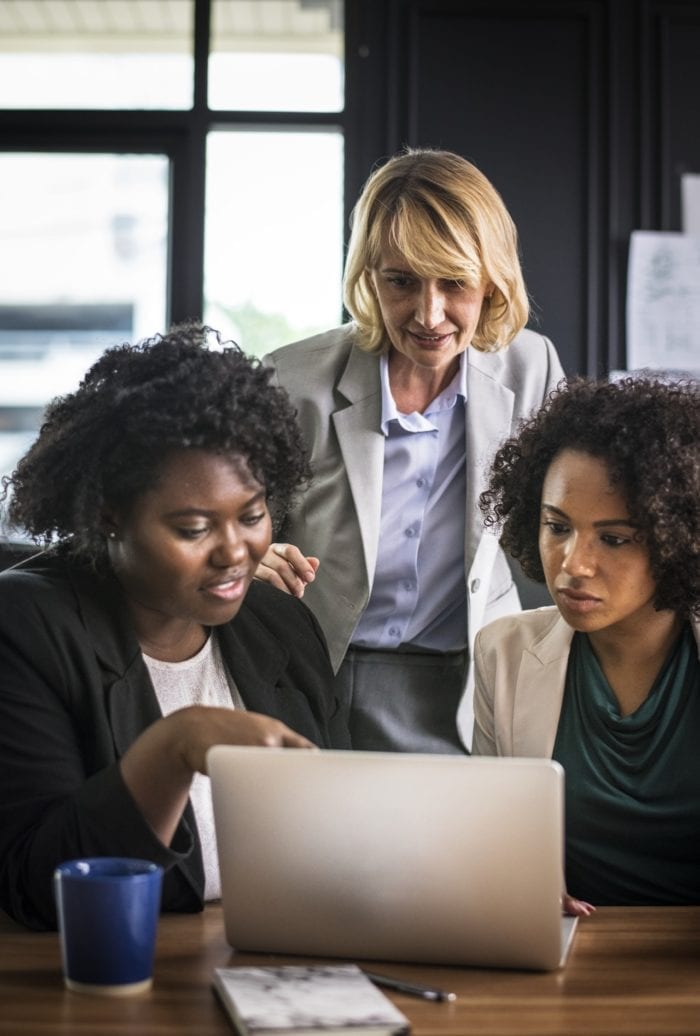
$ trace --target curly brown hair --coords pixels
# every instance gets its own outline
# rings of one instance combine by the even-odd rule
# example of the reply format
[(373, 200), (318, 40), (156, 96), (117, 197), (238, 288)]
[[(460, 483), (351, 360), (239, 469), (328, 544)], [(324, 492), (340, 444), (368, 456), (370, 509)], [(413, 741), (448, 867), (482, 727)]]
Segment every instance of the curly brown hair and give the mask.
[(96, 566), (106, 559), (102, 518), (106, 506), (126, 507), (156, 482), (167, 455), (174, 449), (197, 448), (244, 460), (253, 476), (265, 487), (275, 526), (280, 526), (295, 494), (311, 477), (306, 452), (287, 392), (271, 384), (272, 371), (206, 326), (190, 322), (134, 345), (127, 344), (106, 350), (73, 393), (51, 401), (37, 439), (10, 476), (3, 479), (4, 497), (10, 496), (8, 514), (11, 521), (38, 542), (52, 544)]
[(655, 608), (672, 609), (684, 617), (700, 614), (700, 387), (697, 382), (669, 382), (646, 374), (606, 383), (577, 377), (552, 392), (542, 409), (501, 446), (493, 460), (488, 487), (479, 499), (486, 526), (501, 529), (501, 546), (519, 561), (526, 575), (538, 582), (545, 582), (538, 547), (541, 496), (545, 475), (554, 457), (564, 449), (580, 450), (606, 462), (611, 480), (623, 493), (631, 518), (648, 548), (652, 573), (656, 583)]

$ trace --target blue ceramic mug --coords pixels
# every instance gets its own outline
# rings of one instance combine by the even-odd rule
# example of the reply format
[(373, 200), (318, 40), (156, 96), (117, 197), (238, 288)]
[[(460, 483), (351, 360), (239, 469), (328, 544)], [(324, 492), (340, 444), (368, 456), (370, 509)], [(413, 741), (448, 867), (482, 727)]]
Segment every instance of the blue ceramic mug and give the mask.
[(65, 983), (68, 988), (78, 991), (114, 995), (128, 995), (145, 991), (151, 987), (157, 927), (159, 917), (163, 871), (161, 867), (149, 861), (119, 857), (96, 857), (63, 862), (54, 871), (54, 889), (57, 907)]

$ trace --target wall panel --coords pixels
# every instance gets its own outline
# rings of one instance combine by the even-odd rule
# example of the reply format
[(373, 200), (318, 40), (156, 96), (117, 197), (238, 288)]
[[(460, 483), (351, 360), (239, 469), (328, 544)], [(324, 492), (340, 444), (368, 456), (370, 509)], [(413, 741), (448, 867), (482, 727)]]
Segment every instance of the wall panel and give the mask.
[(657, 165), (661, 175), (658, 184), (658, 225), (660, 229), (678, 230), (681, 226), (680, 199), (680, 179), (684, 172), (700, 173), (700, 4), (687, 5), (665, 4), (659, 5), (653, 16), (656, 30), (653, 34), (657, 44), (656, 55), (658, 62), (658, 137), (654, 142), (657, 152)]
[[(680, 229), (680, 177), (684, 171), (700, 172), (700, 2), (696, 0), (565, 0), (525, 3), (503, 0), (362, 0), (358, 6), (382, 12), (381, 33), (372, 40), (375, 84), (380, 70), (385, 94), (375, 90), (348, 142), (356, 170), (366, 170), (404, 144), (449, 147), (472, 159), (496, 183), (519, 226), (527, 282), (534, 302), (532, 324), (554, 338), (568, 372), (599, 373), (625, 366), (625, 299), (629, 236), (634, 229)], [(375, 129), (381, 121), (383, 146)]]
[[(526, 281), (534, 304), (530, 324), (554, 338), (568, 370), (589, 372), (595, 365), (602, 317), (597, 275), (606, 259), (600, 248), (604, 226), (602, 171), (604, 164), (603, 150), (591, 148), (592, 137), (604, 138), (605, 111), (601, 107), (605, 66), (603, 25), (598, 4), (452, 4), (415, 3), (411, 12), (406, 91), (410, 103), (406, 112), (407, 142), (416, 145), (445, 146), (475, 161), (499, 188), (519, 228)], [(465, 41), (463, 47), (455, 48), (455, 40)]]

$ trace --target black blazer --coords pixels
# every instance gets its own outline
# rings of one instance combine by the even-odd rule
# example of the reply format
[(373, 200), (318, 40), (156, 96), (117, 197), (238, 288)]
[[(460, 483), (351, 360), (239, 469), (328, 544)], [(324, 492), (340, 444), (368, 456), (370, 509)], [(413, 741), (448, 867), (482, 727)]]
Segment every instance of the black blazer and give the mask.
[[(117, 761), (145, 728), (160, 717), (160, 709), (118, 584), (113, 577), (99, 577), (48, 553), (0, 574), (0, 906), (20, 922), (35, 928), (56, 927), (51, 875), (58, 862), (82, 856), (121, 855), (150, 859), (164, 866), (163, 910), (195, 911), (203, 907), (203, 867), (193, 811), (189, 803), (170, 848), (163, 846), (146, 823), (121, 779)], [(276, 717), (321, 747), (350, 748), (347, 727), (331, 696), (333, 676), (323, 635), (313, 615), (298, 599), (254, 581), (235, 620), (218, 629), (223, 656), (247, 709)]]

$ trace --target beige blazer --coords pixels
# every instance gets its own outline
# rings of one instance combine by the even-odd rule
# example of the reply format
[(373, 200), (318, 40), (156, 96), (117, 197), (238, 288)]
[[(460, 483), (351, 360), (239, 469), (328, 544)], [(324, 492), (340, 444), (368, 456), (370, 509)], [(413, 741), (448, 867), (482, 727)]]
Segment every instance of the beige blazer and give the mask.
[[(473, 749), (474, 754), (531, 757), (551, 757), (558, 727), (573, 629), (565, 623), (556, 607), (550, 606), (499, 619), (484, 628), (476, 635), (475, 652), (474, 728)], [(700, 623), (694, 622), (692, 626), (700, 654)]]
[[(380, 430), (381, 399), (379, 360), (355, 346), (356, 329), (353, 323), (279, 349), (264, 359), (275, 371), (275, 381), (286, 389), (297, 410), (300, 427), (310, 450), (313, 484), (287, 518), (278, 538), (322, 559), (316, 579), (306, 590), (304, 599), (316, 615), (326, 636), (335, 671), (339, 668), (358, 620), (367, 603), (373, 581), (379, 545), (384, 451), (384, 438)], [(553, 344), (543, 336), (524, 330), (506, 350), (489, 354), (467, 349), (466, 477), (464, 567), (468, 604), (468, 644), (484, 622), (521, 609), (509, 567), (495, 537), (484, 530), (478, 506), (491, 459), (498, 445), (536, 408), (564, 374)], [(469, 748), (473, 722), (470, 672), (457, 722), (463, 741)]]

